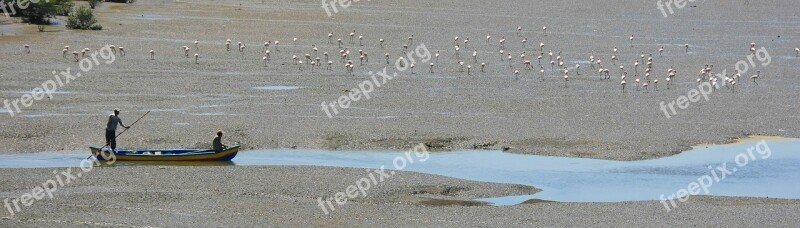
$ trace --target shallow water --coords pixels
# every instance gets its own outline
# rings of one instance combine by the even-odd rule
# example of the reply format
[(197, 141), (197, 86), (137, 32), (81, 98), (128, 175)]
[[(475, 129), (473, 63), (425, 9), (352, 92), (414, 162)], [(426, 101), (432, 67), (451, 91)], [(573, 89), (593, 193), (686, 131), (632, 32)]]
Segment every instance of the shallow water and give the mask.
[[(79, 92), (71, 91), (53, 91), (49, 93), (52, 94), (76, 94)], [(14, 93), (19, 94), (30, 94), (33, 92), (31, 91), (17, 91)]]
[[(231, 163), (211, 163), (217, 165), (233, 165), (256, 166), (289, 165), (376, 168), (383, 166), (394, 170), (393, 161), (398, 157), (404, 157), (410, 163), (402, 170), (432, 174), (477, 181), (520, 184), (539, 187), (544, 191), (533, 195), (513, 196), (484, 199), (478, 199), (498, 205), (514, 205), (530, 199), (539, 199), (566, 202), (611, 202), (649, 200), (659, 200), (662, 194), (667, 198), (696, 181), (704, 175), (712, 175), (709, 166), (715, 169), (725, 163), (727, 170), (734, 172), (717, 182), (713, 180), (707, 195), (701, 191), (701, 195), (759, 197), (800, 199), (800, 182), (800, 140), (778, 139), (768, 139), (766, 146), (754, 149), (752, 158), (747, 154), (748, 148), (756, 146), (758, 141), (751, 141), (726, 145), (699, 147), (675, 156), (643, 161), (618, 161), (511, 154), (498, 151), (468, 151), (431, 153), (426, 161), (412, 153), (408, 157), (402, 152), (341, 152), (302, 150), (243, 151)], [(44, 153), (0, 155), (0, 168), (63, 167), (78, 166), (81, 159), (85, 159), (89, 152), (71, 152), (67, 153)], [(114, 165), (187, 165), (186, 163), (118, 163)], [(736, 164), (737, 156), (747, 158), (748, 163), (742, 166)], [(208, 165), (189, 163), (188, 165)], [(721, 172), (715, 172), (721, 177)]]
[(274, 86), (268, 86), (254, 87), (254, 89), (265, 90), (292, 90), (301, 89), (305, 87), (295, 86), (276, 85)]

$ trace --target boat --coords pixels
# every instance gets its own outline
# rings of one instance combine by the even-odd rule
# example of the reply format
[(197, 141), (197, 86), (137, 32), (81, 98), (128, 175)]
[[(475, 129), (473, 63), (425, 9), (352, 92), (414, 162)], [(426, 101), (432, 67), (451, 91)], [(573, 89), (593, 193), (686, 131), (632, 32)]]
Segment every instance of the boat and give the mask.
[(98, 160), (133, 161), (229, 161), (236, 156), (240, 149), (240, 145), (235, 145), (226, 148), (218, 153), (215, 150), (201, 149), (142, 149), (130, 150), (118, 149), (114, 154), (116, 158), (112, 159), (109, 154), (110, 150), (102, 147), (98, 147), (94, 146), (90, 147), (91, 152)]

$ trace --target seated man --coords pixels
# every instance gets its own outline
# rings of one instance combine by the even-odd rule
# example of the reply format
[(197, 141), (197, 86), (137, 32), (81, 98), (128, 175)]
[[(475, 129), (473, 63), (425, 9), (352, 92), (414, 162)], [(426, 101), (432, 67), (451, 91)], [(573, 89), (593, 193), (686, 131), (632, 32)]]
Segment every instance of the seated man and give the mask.
[(217, 132), (217, 136), (213, 139), (213, 143), (212, 143), (214, 151), (219, 152), (223, 151), (226, 147), (227, 149), (227, 145), (223, 144), (222, 145), (221, 139), (222, 141), (223, 132), (224, 131), (220, 130)]

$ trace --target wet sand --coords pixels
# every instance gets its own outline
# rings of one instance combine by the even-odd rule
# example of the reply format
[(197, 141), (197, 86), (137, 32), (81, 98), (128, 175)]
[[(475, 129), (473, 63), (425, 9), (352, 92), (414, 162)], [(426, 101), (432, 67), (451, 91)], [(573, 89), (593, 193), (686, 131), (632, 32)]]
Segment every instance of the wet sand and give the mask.
[[(796, 103), (800, 66), (793, 50), (799, 43), (795, 1), (725, 2), (695, 2), (665, 19), (652, 2), (630, 1), (601, 2), (565, 1), (544, 4), (518, 0), (499, 3), (471, 0), (463, 1), (360, 1), (328, 18), (319, 3), (240, 1), (140, 2), (130, 5), (105, 3), (96, 13), (105, 30), (36, 32), (35, 27), (11, 25), (18, 35), (0, 37), (0, 99), (15, 99), (52, 77), (50, 72), (78, 67), (70, 58), (61, 58), (61, 49), (68, 44), (71, 52), (85, 47), (96, 50), (107, 44), (126, 47), (127, 55), (108, 65), (100, 65), (60, 90), (70, 92), (35, 102), (18, 116), (0, 115), (0, 153), (84, 150), (90, 145), (102, 144), (105, 121), (112, 109), (120, 107), (126, 125), (148, 110), (154, 111), (118, 140), (121, 147), (187, 147), (208, 145), (217, 129), (225, 129), (227, 142), (240, 142), (248, 149), (275, 148), (303, 148), (337, 150), (405, 150), (422, 141), (435, 150), (486, 148), (531, 154), (623, 160), (640, 160), (672, 155), (698, 144), (730, 142), (752, 134), (800, 137)], [(161, 169), (148, 167), (104, 169), (90, 175), (86, 184), (33, 207), (14, 218), (0, 220), (9, 226), (82, 225), (178, 226), (249, 225), (366, 225), (525, 226), (572, 226), (628, 224), (647, 226), (694, 225), (758, 225), (793, 226), (798, 209), (796, 201), (729, 198), (694, 199), (667, 214), (658, 202), (591, 203), (544, 203), (506, 207), (476, 206), (429, 207), (403, 197), (384, 197), (349, 207), (332, 217), (321, 216), (312, 198), (337, 191), (351, 182), (335, 172), (361, 172), (320, 168), (167, 167), (171, 175), (141, 176)], [(441, 51), (434, 74), (421, 64), (412, 73), (405, 72), (374, 92), (370, 100), (360, 100), (330, 120), (320, 108), (320, 102), (331, 102), (385, 66), (384, 52), (395, 60), (408, 36), (414, 34), (414, 45), (424, 43), (431, 52)], [(695, 74), (707, 63), (732, 73), (735, 62), (746, 59), (750, 41), (768, 49), (772, 62), (743, 74), (735, 93), (723, 88), (668, 119), (659, 108), (659, 102), (671, 102), (697, 86)], [(621, 91), (618, 66), (610, 64), (611, 48), (618, 47), (620, 63), (629, 71), (641, 52), (654, 54), (654, 75), (661, 83), (658, 90), (636, 91), (630, 79), (626, 94)], [(548, 71), (542, 83), (538, 70), (525, 70), (519, 58), (522, 37), (528, 37), (525, 53), (535, 66), (539, 43), (563, 57), (566, 66), (581, 64), (581, 77), (571, 73), (567, 89), (560, 73)], [(1, 177), (4, 194), (22, 193), (51, 177), (49, 170), (6, 169)], [(491, 195), (515, 194), (509, 186), (468, 182), (410, 174), (408, 185), (430, 184), (462, 186)], [(325, 37), (331, 31), (354, 53), (360, 48), (369, 53), (370, 63), (356, 66), (353, 75), (347, 74), (335, 55), (340, 50)], [(311, 45), (332, 54), (333, 71), (297, 69), (290, 56), (312, 54)], [(462, 61), (473, 66), (472, 75), (460, 72), (453, 49), (453, 36), (470, 39), (469, 47), (461, 52)], [(592, 53), (611, 70), (612, 79), (601, 81), (585, 62)], [(197, 188), (198, 172), (241, 174), (203, 180), (207, 190), (199, 193), (173, 189)], [(280, 40), (280, 51), (272, 49), (270, 66), (262, 66), (263, 42)], [(513, 69), (499, 58), (497, 40), (506, 37), (506, 51), (514, 57)], [(670, 65), (679, 72), (669, 91), (663, 81)], [(182, 45), (200, 55), (200, 65), (183, 56)], [(350, 43), (347, 34), (353, 30), (364, 37), (364, 46)], [(255, 86), (302, 86), (296, 90), (256, 90)], [(484, 74), (470, 56), (474, 48), (479, 52), (479, 61), (488, 64)], [(760, 69), (759, 86), (746, 79)], [(239, 41), (247, 45), (244, 56), (234, 49)], [(278, 178), (257, 189), (249, 183)], [(224, 39), (232, 39), (234, 50), (225, 52)], [(390, 187), (385, 191), (404, 192), (408, 187)], [(23, 54), (23, 44), (31, 44), (32, 54)], [(378, 38), (386, 39), (385, 48), (378, 47)], [(194, 51), (193, 40), (200, 40), (199, 51)], [(514, 80), (513, 70), (520, 70), (520, 80)], [(143, 197), (158, 189), (155, 199)], [(493, 37), (489, 45), (484, 41), (487, 32)], [(629, 43), (630, 33), (635, 35), (634, 48)], [(156, 50), (155, 60), (150, 60), (149, 50)], [(687, 55), (682, 45), (687, 42), (691, 47)], [(246, 175), (254, 180), (229, 179)], [(515, 30), (517, 26), (524, 28), (520, 37)], [(655, 51), (663, 45), (663, 57)], [(247, 195), (264, 190), (262, 196)]]
[[(335, 227), (400, 226), (472, 227), (485, 226), (523, 227), (538, 226), (616, 226), (623, 224), (634, 226), (763, 226), (788, 227), (795, 226), (800, 220), (795, 216), (800, 207), (797, 200), (707, 197), (693, 197), (670, 212), (666, 212), (660, 202), (580, 203), (562, 203), (540, 202), (507, 207), (480, 206), (469, 198), (531, 193), (538, 190), (529, 187), (513, 185), (478, 183), (415, 173), (401, 173), (368, 190), (368, 197), (352, 199), (326, 216), (318, 205), (317, 197), (330, 197), (365, 175), (365, 171), (360, 169), (309, 167), (117, 167), (113, 168), (97, 168), (56, 192), (53, 199), (40, 200), (11, 218), (5, 208), (0, 214), (0, 225), (14, 227), (58, 226), (63, 227), (106, 226), (131, 227), (295, 226)], [(17, 197), (42, 181), (53, 177), (50, 169), (2, 169), (1, 197)]]

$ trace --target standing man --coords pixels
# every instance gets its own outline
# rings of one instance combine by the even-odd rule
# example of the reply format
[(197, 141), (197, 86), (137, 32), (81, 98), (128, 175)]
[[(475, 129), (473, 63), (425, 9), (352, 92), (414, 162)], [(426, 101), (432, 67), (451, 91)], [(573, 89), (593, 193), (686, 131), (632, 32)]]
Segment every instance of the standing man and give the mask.
[(119, 109), (115, 109), (113, 115), (110, 115), (108, 121), (105, 135), (106, 141), (106, 145), (111, 147), (112, 151), (115, 151), (116, 147), (116, 133), (117, 125), (119, 125), (127, 129), (130, 126), (124, 126), (119, 116)]
[(217, 136), (213, 139), (213, 150), (216, 152), (220, 152), (227, 148), (227, 145), (223, 144), (222, 145), (221, 139), (222, 141), (223, 132), (224, 131), (220, 130), (217, 132)]

